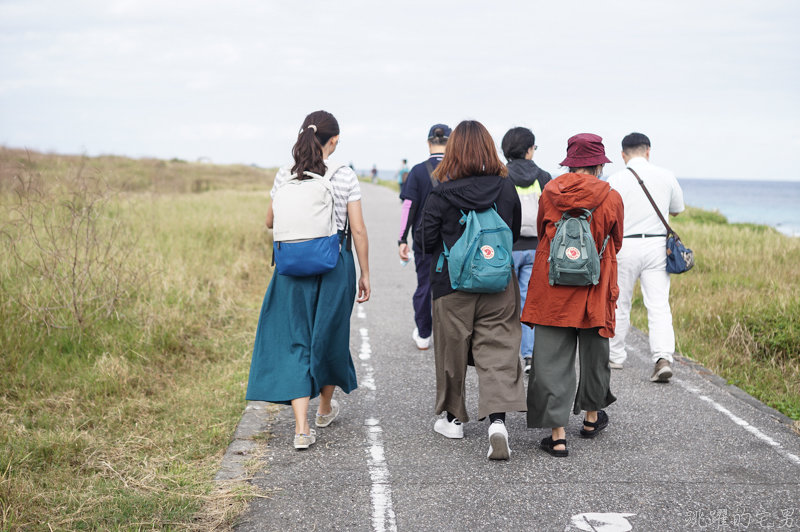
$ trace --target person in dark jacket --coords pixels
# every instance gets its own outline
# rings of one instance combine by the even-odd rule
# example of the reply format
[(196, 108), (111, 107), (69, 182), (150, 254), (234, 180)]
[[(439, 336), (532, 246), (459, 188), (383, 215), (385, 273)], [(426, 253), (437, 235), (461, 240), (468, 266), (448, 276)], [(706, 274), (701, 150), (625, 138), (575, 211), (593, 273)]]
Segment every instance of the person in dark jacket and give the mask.
[[(399, 259), (404, 262), (409, 261), (408, 235), (419, 227), (425, 202), (436, 183), (432, 177), (432, 172), (442, 160), (451, 130), (446, 124), (436, 124), (429, 129), (427, 140), (430, 157), (425, 161), (414, 166), (409, 173), (406, 181), (401, 190), (400, 198), (403, 202), (401, 212), (401, 225), (398, 243)], [(417, 279), (417, 287), (412, 299), (414, 311), (415, 328), (411, 336), (418, 350), (428, 350), (432, 335), (432, 304), (430, 278), (431, 256), (423, 254), (420, 243), (414, 237), (413, 250)]]
[[(534, 133), (528, 128), (517, 127), (509, 130), (502, 139), (501, 147), (504, 155), (508, 162), (508, 178), (513, 182), (520, 197), (522, 208), (522, 224), (520, 237), (514, 244), (512, 255), (519, 285), (522, 306), (524, 307), (530, 278), (538, 244), (538, 236), (536, 224), (539, 200), (543, 189), (551, 179), (551, 175), (537, 166), (532, 159), (536, 149)], [(530, 372), (534, 341), (534, 329), (523, 323), (520, 351), (526, 374)]]
[(422, 244), (424, 253), (432, 253), (431, 278), (433, 305), (433, 329), (436, 340), (434, 344), (437, 387), (436, 414), (447, 414), (435, 422), (434, 430), (448, 438), (463, 438), (463, 423), (469, 421), (465, 401), (465, 378), (470, 355), (474, 363), (479, 381), (478, 419), (490, 418), (488, 459), (508, 459), (510, 451), (505, 421), (505, 412), (526, 410), (522, 365), (518, 356), (521, 336), (519, 287), (514, 273), (506, 289), (499, 293), (486, 294), (457, 291), (452, 288), (446, 259), (438, 272), (437, 260), (447, 244), (449, 250), (463, 234), (465, 226), (460, 223), (464, 211), (484, 211), (493, 207), (511, 230), (515, 241), (520, 235), (521, 213), (520, 201), (512, 182), (506, 178), (507, 170), (498, 157), (493, 140), (484, 126), (476, 121), (464, 121), (453, 130), (443, 159), (433, 174), (441, 183), (430, 195), (424, 209), (422, 222), (415, 234), (415, 239)]

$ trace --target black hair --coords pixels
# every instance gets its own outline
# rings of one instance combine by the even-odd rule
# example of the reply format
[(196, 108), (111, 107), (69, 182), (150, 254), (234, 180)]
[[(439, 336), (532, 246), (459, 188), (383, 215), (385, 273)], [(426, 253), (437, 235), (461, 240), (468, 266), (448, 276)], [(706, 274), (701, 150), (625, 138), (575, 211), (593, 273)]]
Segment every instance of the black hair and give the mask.
[(650, 139), (646, 135), (635, 132), (626, 136), (622, 141), (622, 148), (626, 155), (630, 155), (633, 152), (637, 152), (651, 147)]
[(528, 151), (535, 143), (535, 136), (530, 129), (522, 127), (517, 127), (509, 130), (502, 139), (501, 148), (505, 157), (509, 161), (516, 159), (524, 159)]
[(300, 180), (307, 178), (303, 172), (310, 172), (320, 175), (325, 175), (326, 167), (324, 163), (322, 147), (333, 137), (340, 134), (338, 122), (333, 115), (325, 111), (320, 110), (309, 114), (304, 120), (296, 142), (292, 149), (292, 153), (295, 163), (292, 169), (292, 173), (298, 176)]
[(432, 137), (427, 140), (434, 146), (444, 146), (447, 144), (448, 138), (444, 136), (446, 132), (441, 128), (436, 128), (433, 133)]

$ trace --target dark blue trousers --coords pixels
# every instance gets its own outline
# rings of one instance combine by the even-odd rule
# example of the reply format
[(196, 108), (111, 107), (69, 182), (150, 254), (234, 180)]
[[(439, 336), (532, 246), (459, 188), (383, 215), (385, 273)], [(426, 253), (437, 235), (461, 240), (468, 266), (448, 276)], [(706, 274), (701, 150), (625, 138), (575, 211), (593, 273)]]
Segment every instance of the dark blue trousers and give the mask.
[(415, 321), (420, 337), (427, 338), (431, 336), (432, 332), (432, 294), (430, 281), (430, 277), (432, 258), (432, 254), (426, 254), (423, 259), (423, 253), (414, 253), (417, 278), (417, 288), (413, 297), (413, 304), (415, 312)]

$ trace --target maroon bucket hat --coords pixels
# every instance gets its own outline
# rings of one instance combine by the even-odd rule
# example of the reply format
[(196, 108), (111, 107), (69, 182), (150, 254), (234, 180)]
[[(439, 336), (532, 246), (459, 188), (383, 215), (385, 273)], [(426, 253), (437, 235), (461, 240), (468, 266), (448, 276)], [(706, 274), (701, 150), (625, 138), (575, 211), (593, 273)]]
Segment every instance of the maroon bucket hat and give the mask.
[(567, 157), (559, 164), (564, 167), (588, 167), (612, 162), (605, 155), (604, 145), (600, 136), (588, 133), (576, 134), (568, 140)]

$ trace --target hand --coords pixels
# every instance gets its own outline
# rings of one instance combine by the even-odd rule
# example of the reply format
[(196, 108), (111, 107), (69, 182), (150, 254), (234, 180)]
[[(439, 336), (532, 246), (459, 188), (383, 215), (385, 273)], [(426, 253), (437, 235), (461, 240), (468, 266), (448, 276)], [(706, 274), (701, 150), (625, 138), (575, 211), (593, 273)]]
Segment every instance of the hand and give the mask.
[(363, 303), (369, 300), (371, 292), (369, 277), (362, 274), (359, 280), (358, 285), (358, 294), (357, 303)]
[(409, 247), (407, 243), (401, 243), (399, 246), (399, 255), (401, 260), (405, 262), (409, 260)]

